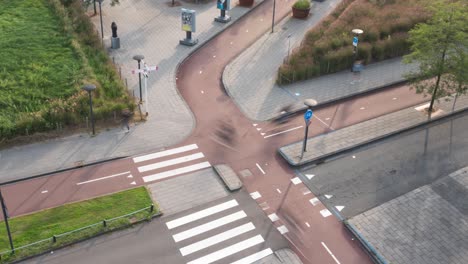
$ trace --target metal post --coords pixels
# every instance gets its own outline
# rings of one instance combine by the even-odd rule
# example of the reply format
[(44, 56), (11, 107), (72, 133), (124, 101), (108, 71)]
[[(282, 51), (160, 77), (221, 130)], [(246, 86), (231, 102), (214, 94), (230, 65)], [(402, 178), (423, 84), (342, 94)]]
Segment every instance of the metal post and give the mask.
[(92, 134), (95, 135), (95, 129), (94, 118), (93, 111), (92, 102), (92, 98), (91, 91), (87, 92), (89, 93), (90, 109), (91, 120), (92, 128)]
[[(142, 91), (141, 78), (141, 74), (140, 72), (138, 73), (139, 77), (139, 83), (140, 99), (140, 104), (142, 104)], [(140, 64), (141, 60), (138, 60), (138, 68), (140, 71)]]
[(98, 14), (97, 13), (96, 6), (96, 0), (93, 0), (94, 10), (94, 15)]
[(225, 18), (225, 10), (221, 10), (221, 17), (224, 18)]
[[(353, 59), (352, 61), (351, 72), (355, 71), (353, 70), (354, 66), (357, 56), (357, 45), (353, 47)], [(355, 37), (358, 37), (358, 35), (355, 35)]]
[(0, 191), (0, 200), (2, 208), (3, 215), (6, 226), (7, 232), (9, 239), (10, 246), (13, 254), (15, 251), (11, 235), (8, 219), (9, 216), (8, 215), (6, 206), (2, 195), (1, 190)]
[(98, 0), (99, 2), (99, 6), (100, 18), (101, 28), (101, 32), (102, 44), (103, 42), (103, 26), (102, 15), (102, 11), (101, 6), (102, 0)]
[(290, 49), (290, 41), (291, 35), (288, 35), (288, 49), (287, 62), (289, 63)]
[(305, 128), (305, 136), (304, 138), (302, 152), (301, 157), (303, 156), (304, 152), (306, 152), (307, 141), (308, 135), (308, 129), (310, 122), (308, 122)]
[(273, 6), (272, 19), (272, 24), (271, 33), (275, 32), (274, 31), (274, 27), (275, 13), (276, 4), (276, 0), (274, 0)]

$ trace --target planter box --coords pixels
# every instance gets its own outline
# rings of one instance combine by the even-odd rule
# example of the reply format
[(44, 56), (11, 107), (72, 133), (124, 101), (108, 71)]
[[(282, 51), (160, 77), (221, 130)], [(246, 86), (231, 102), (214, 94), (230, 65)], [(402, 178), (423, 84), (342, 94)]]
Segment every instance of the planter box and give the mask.
[(307, 18), (310, 12), (310, 8), (308, 9), (299, 9), (292, 7), (293, 17), (296, 18), (303, 19)]
[(254, 2), (254, 0), (239, 0), (239, 5), (242, 6), (252, 6)]

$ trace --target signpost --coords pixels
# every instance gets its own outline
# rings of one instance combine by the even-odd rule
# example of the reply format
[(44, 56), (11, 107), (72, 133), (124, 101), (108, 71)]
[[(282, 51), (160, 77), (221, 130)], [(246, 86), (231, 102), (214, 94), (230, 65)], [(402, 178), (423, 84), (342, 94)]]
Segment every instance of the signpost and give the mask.
[(220, 9), (220, 16), (216, 17), (214, 20), (217, 22), (226, 23), (230, 21), (232, 19), (228, 16), (226, 16), (226, 10), (230, 10), (230, 0), (217, 0), (217, 9)]
[(181, 14), (182, 30), (186, 32), (186, 38), (180, 41), (179, 43), (183, 45), (192, 46), (198, 43), (198, 39), (192, 39), (192, 32), (196, 32), (196, 11), (183, 8), (181, 9), (182, 13)]
[[(363, 30), (359, 29), (353, 29), (352, 32), (354, 35), (353, 39), (353, 43), (352, 44), (354, 49), (353, 50), (353, 59), (352, 63), (351, 72), (353, 72), (355, 71), (354, 66), (357, 56), (357, 52), (358, 52), (357, 48), (359, 40), (359, 34), (360, 36), (363, 32)], [(360, 71), (362, 69), (360, 69), (356, 71)]]
[(359, 37), (355, 36), (353, 38), (353, 46), (356, 47), (357, 47), (358, 43), (358, 38)]
[(309, 109), (305, 112), (304, 116), (305, 124), (305, 136), (304, 138), (302, 151), (301, 156), (301, 160), (305, 151), (306, 153), (306, 149), (308, 134), (308, 128), (311, 122), (312, 121), (310, 121), (313, 115), (313, 113), (311, 109)]
[(149, 103), (148, 99), (147, 80), (150, 72), (159, 70), (158, 69), (158, 66), (148, 66), (144, 61), (143, 64), (144, 64), (142, 69), (138, 69), (132, 70), (132, 74), (139, 73), (143, 74), (143, 75), (145, 79), (145, 99), (144, 101), (146, 105), (145, 110), (146, 108), (146, 116), (148, 116), (148, 109)]

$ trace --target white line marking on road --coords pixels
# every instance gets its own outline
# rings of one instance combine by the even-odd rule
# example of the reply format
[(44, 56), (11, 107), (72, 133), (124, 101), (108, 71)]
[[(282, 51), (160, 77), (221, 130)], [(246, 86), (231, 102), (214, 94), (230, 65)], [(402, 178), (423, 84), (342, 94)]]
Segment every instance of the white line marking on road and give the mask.
[(258, 244), (259, 244), (265, 241), (261, 235), (258, 235), (240, 242), (212, 253), (194, 260), (187, 263), (188, 264), (209, 264), (216, 261), (246, 249)]
[(213, 58), (216, 58), (216, 55), (213, 55)]
[(48, 193), (48, 190), (43, 190), (45, 191), (41, 191), (41, 195), (42, 194)]
[(274, 222), (280, 219), (279, 218), (276, 214), (277, 213), (273, 213), (269, 215), (268, 216), (272, 222)]
[(80, 185), (93, 182), (106, 179), (115, 177), (120, 176), (127, 174), (128, 174), (131, 172), (129, 171), (125, 172), (124, 172), (112, 175), (99, 178), (97, 178), (95, 179), (82, 182), (79, 182), (75, 185)]
[(395, 97), (393, 98), (391, 99), (393, 100), (397, 100), (397, 98)]
[(263, 136), (267, 133), (261, 133), (262, 137)]
[(354, 159), (357, 157), (354, 155), (351, 157)]
[(333, 127), (322, 120), (315, 115), (313, 115), (313, 118), (315, 118), (323, 124), (328, 127), (332, 130), (335, 130)]
[(131, 174), (126, 177), (128, 178), (133, 178), (133, 176)]
[(265, 210), (269, 209), (268, 203), (266, 202), (262, 203), (258, 205), (263, 209), (261, 210)]
[(320, 203), (319, 199), (316, 197), (313, 198), (308, 201), (314, 206), (315, 206)]
[(195, 144), (190, 144), (192, 145), (188, 145), (172, 149), (162, 151), (145, 155), (133, 158), (134, 162), (136, 163), (145, 161), (171, 155), (180, 153), (196, 149), (199, 147)]
[(336, 209), (340, 212), (346, 207), (344, 206), (335, 206)]
[(273, 254), (273, 251), (269, 248), (268, 248), (261, 251), (248, 256), (241, 259), (230, 264), (250, 264), (255, 262), (263, 258), (272, 254)]
[(201, 162), (203, 163), (198, 163), (196, 164), (167, 171), (143, 177), (144, 182), (148, 182), (162, 179), (178, 175), (185, 173), (194, 171), (206, 168), (211, 167), (211, 164), (208, 162)]
[(276, 191), (281, 194), (281, 190), (277, 188)]
[(256, 127), (257, 131), (259, 131), (263, 128), (257, 128)]
[(247, 28), (246, 33), (248, 33), (249, 32)]
[(300, 96), (300, 93), (295, 93), (296, 96)]
[(262, 172), (262, 174), (266, 175), (264, 174), (266, 174), (264, 170), (262, 169), (258, 163), (256, 163), (257, 168)]
[(202, 74), (202, 70), (201, 71), (200, 69), (199, 74)]
[(424, 110), (424, 109), (429, 107), (430, 103), (428, 103), (423, 105), (413, 108), (418, 111)]
[(271, 137), (285, 133), (298, 129), (303, 127), (304, 126), (300, 126), (296, 127), (283, 131), (276, 133), (266, 136), (264, 136), (265, 139)]
[(305, 186), (302, 190), (303, 195), (306, 195), (311, 193), (311, 191), (306, 187)]
[(289, 232), (289, 231), (285, 225), (283, 225), (277, 228), (277, 230), (281, 233), (279, 234), (283, 234)]
[(332, 118), (328, 117), (324, 119), (327, 121), (331, 119)]
[(254, 123), (253, 126), (255, 127), (259, 124)]
[(214, 229), (227, 224), (243, 218), (247, 216), (245, 212), (243, 211), (239, 211), (237, 212), (220, 218), (193, 228), (187, 230), (174, 235), (173, 234), (173, 239), (177, 242), (184, 240), (189, 238), (203, 233)]
[(331, 213), (328, 209), (324, 209), (320, 211), (320, 214), (325, 218), (331, 215)]
[(140, 173), (152, 170), (154, 170), (178, 164), (190, 161), (203, 158), (206, 157), (200, 152), (197, 153), (181, 157), (168, 160), (155, 163), (139, 167), (138, 166), (138, 170)]
[(306, 177), (310, 180), (316, 175), (313, 174), (305, 174)]
[(233, 199), (233, 200), (228, 201), (197, 212), (179, 218), (168, 222), (166, 224), (169, 230), (186, 224), (200, 219), (214, 214), (228, 209), (234, 207), (238, 205), (237, 201)]
[(327, 251), (337, 264), (341, 264), (340, 263), (338, 260), (326, 245), (324, 242), (321, 242), (322, 245)]
[(305, 222), (306, 226), (310, 228), (310, 224), (307, 222)]
[(250, 196), (255, 200), (261, 197), (262, 197), (260, 193), (257, 191), (256, 192), (250, 193)]
[(179, 249), (183, 257), (185, 256), (206, 248), (219, 243), (240, 235), (255, 229), (255, 227), (250, 221), (249, 223), (242, 225), (224, 232), (205, 239), (192, 244), (187, 246)]
[(204, 94), (204, 92), (205, 91), (201, 90), (201, 93)]
[(365, 108), (366, 107), (361, 107), (360, 110), (364, 110)]
[(329, 195), (325, 194), (324, 196), (328, 199), (332, 198), (333, 196), (334, 195)]
[(134, 181), (130, 183), (132, 185), (136, 185), (136, 182)]
[(291, 178), (291, 182), (295, 185), (302, 183), (303, 182), (299, 179), (301, 178), (296, 177), (292, 179)]

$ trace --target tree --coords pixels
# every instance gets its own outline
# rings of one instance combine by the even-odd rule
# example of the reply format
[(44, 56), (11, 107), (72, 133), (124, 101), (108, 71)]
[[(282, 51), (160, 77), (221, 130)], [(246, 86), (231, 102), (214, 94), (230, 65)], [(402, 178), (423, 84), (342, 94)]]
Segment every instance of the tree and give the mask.
[(411, 82), (417, 93), (430, 94), (432, 96), (429, 108), (429, 115), (433, 110), (433, 105), (435, 100), (452, 93), (465, 93), (467, 83), (466, 70), (466, 54), (468, 50), (468, 6), (465, 0), (454, 1), (452, 0), (432, 0), (429, 10), (434, 15), (425, 23), (417, 24), (409, 33), (409, 41), (411, 44), (411, 53), (403, 58), (406, 63), (411, 63), (416, 62), (419, 66), (419, 71), (408, 73), (407, 77)]

